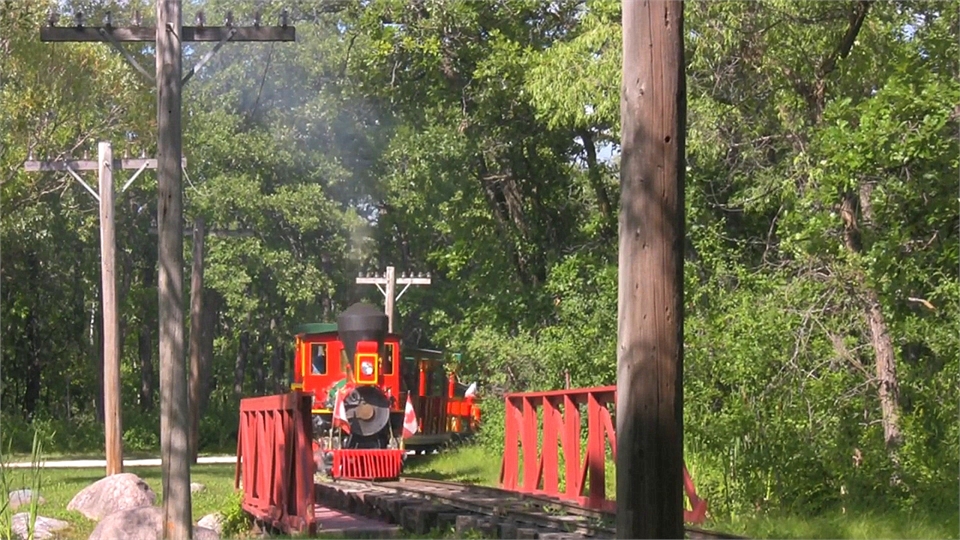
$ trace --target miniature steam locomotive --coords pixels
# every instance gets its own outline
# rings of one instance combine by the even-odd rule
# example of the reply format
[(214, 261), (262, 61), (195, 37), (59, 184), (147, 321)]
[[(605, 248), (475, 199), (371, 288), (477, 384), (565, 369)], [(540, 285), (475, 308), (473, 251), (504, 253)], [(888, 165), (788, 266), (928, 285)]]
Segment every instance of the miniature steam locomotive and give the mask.
[(313, 396), (314, 447), (322, 468), (336, 478), (388, 478), (398, 476), (407, 450), (424, 452), (473, 433), (481, 414), (473, 396), (474, 386), (468, 388), (457, 382), (455, 371), (446, 369), (449, 365), (440, 351), (404, 347), (398, 334), (388, 333), (388, 320), (384, 313), (372, 305), (357, 303), (341, 313), (336, 324), (322, 323), (303, 325), (297, 329), (292, 388)]

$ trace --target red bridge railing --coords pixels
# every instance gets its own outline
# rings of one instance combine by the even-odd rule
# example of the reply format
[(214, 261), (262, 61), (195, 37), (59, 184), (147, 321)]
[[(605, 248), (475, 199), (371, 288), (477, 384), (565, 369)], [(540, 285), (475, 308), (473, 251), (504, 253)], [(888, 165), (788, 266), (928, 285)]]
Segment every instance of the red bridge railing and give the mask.
[(241, 399), (235, 487), (244, 489), (242, 507), (255, 518), (289, 533), (316, 532), (314, 497), (314, 464), (312, 446), (311, 398), (299, 392), (293, 392), (288, 394)]
[[(501, 471), (500, 484), (503, 489), (546, 495), (573, 501), (588, 508), (612, 512), (616, 510), (616, 501), (606, 498), (605, 471), (607, 442), (614, 460), (616, 459), (616, 435), (610, 411), (616, 400), (616, 386), (579, 389), (508, 394), (506, 398), (505, 425), (505, 448)], [(685, 510), (684, 517), (688, 523), (703, 523), (707, 508), (706, 501), (698, 497), (690, 475), (684, 465), (684, 487), (691, 509)], [(581, 408), (584, 404), (587, 412), (587, 438), (585, 452), (581, 440)], [(560, 457), (564, 463), (564, 490), (560, 489)], [(538, 411), (542, 411), (542, 431), (540, 424)], [(519, 455), (522, 448), (522, 463)]]

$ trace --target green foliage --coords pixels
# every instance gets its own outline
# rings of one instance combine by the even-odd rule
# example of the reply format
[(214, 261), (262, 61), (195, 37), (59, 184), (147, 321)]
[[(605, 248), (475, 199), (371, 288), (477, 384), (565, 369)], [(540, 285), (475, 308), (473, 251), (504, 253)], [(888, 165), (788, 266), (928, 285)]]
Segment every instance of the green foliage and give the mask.
[[(606, 385), (615, 382), (618, 268), (616, 233), (619, 164), (620, 2), (613, 0), (438, 3), (373, 0), (328, 13), (292, 6), (298, 44), (239, 44), (226, 47), (185, 89), (186, 218), (204, 217), (209, 229), (247, 231), (245, 235), (212, 234), (206, 239), (205, 280), (215, 316), (209, 402), (201, 421), (201, 450), (233, 450), (239, 397), (281, 390), (289, 377), (293, 326), (327, 320), (355, 300), (381, 301), (378, 290), (354, 286), (355, 273), (394, 264), (401, 271), (431, 271), (432, 286), (411, 288), (399, 302), (396, 327), (408, 344), (464, 351), (461, 380), (479, 380), (484, 412), (479, 442), (496, 456), (503, 448), (503, 393), (518, 391)], [(855, 3), (765, 1), (685, 3), (687, 78), (684, 418), (687, 463), (715, 518), (732, 525), (745, 516), (776, 512), (821, 513), (879, 504), (906, 509), (956, 507), (960, 426), (953, 408), (960, 391), (956, 321), (960, 304), (956, 150), (960, 16), (941, 2), (872, 3), (853, 41), (844, 45)], [(0, 191), (6, 206), (0, 224), (4, 369), (0, 375), (5, 438), (17, 452), (29, 452), (34, 431), (44, 432), (44, 447), (61, 452), (91, 452), (102, 446), (102, 424), (97, 421), (99, 240), (96, 208), (85, 191), (58, 175), (23, 172), (26, 156), (78, 154), (96, 140), (114, 140), (114, 152), (152, 153), (154, 97), (117, 54), (99, 44), (44, 44), (35, 39), (48, 5), (34, 0), (0, 3)], [(127, 451), (155, 449), (160, 436), (156, 407), (156, 239), (148, 232), (157, 202), (151, 181), (139, 180), (119, 198), (116, 212), (123, 351), (124, 440)], [(876, 380), (875, 332), (864, 315), (874, 298), (895, 351), (902, 445), (886, 447)], [(184, 15), (253, 11), (257, 1), (189, 1)], [(833, 525), (810, 534), (860, 535)], [(188, 64), (210, 49), (202, 44), (184, 53)], [(110, 2), (92, 2), (89, 18), (98, 18)], [(276, 19), (281, 6), (266, 6), (263, 20)]]
[(222, 525), (222, 534), (226, 537), (233, 537), (246, 532), (251, 528), (253, 521), (251, 515), (242, 509), (243, 491), (237, 491), (228, 497), (220, 511), (223, 516)]
[[(2, 450), (0, 450), (0, 538), (5, 539), (14, 539), (13, 522), (13, 516), (16, 510), (11, 506), (10, 495), (13, 490), (29, 489), (32, 495), (27, 508), (26, 539), (34, 540), (36, 521), (39, 514), (38, 508), (40, 503), (40, 488), (45, 485), (42, 481), (44, 475), (41, 466), (41, 462), (44, 458), (44, 449), (43, 436), (38, 429), (34, 434), (30, 453), (31, 461), (29, 470), (19, 474), (10, 468), (7, 462), (9, 454), (9, 442), (0, 439), (0, 449), (6, 442), (8, 447), (7, 456), (2, 455)], [(16, 476), (20, 476), (20, 481), (14, 480)]]

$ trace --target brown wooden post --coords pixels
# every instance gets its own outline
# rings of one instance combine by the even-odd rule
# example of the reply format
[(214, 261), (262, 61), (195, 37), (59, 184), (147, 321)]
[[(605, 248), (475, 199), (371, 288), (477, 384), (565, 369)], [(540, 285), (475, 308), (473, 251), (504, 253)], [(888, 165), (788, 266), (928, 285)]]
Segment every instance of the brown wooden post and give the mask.
[(392, 266), (387, 266), (386, 273), (385, 312), (388, 318), (388, 333), (394, 333), (394, 321), (396, 278), (395, 268)]
[(682, 440), (683, 278), (685, 137), (685, 90), (682, 1), (676, 0), (623, 0), (623, 28), (621, 200), (620, 220), (617, 407), (617, 537), (622, 538), (683, 538), (683, 447)]
[[(228, 11), (226, 26), (205, 26), (202, 15), (197, 26), (182, 26), (181, 0), (157, 0), (157, 26), (115, 27), (109, 19), (105, 26), (84, 26), (82, 15), (77, 14), (76, 25), (57, 27), (57, 13), (51, 13), (48, 24), (40, 28), (41, 41), (64, 42), (96, 41), (110, 43), (142, 74), (156, 84), (158, 129), (158, 264), (161, 413), (161, 469), (163, 496), (163, 538), (190, 538), (192, 533), (189, 484), (189, 439), (187, 378), (185, 365), (182, 293), (182, 191), (181, 169), (182, 143), (181, 120), (181, 87), (228, 41), (295, 41), (295, 28), (288, 25), (288, 11), (282, 10), (279, 26), (261, 26), (258, 13), (253, 26), (235, 27)], [(152, 42), (156, 44), (156, 76), (152, 76), (119, 44), (119, 42)], [(182, 42), (218, 42), (211, 51), (183, 76), (181, 50)]]
[[(98, 146), (98, 160), (46, 160), (36, 161), (31, 158), (24, 163), (25, 170), (31, 172), (68, 172), (99, 202), (101, 265), (101, 281), (99, 286), (102, 315), (98, 367), (98, 378), (102, 383), (102, 394), (96, 400), (103, 405), (105, 432), (106, 475), (122, 473), (122, 425), (120, 407), (120, 396), (121, 392), (119, 351), (120, 347), (118, 305), (117, 307), (115, 253), (116, 249), (113, 174), (114, 170), (138, 170), (124, 185), (124, 190), (136, 179), (143, 170), (156, 167), (155, 160), (143, 158), (137, 159), (113, 159), (112, 146), (109, 142), (100, 142)], [(95, 190), (83, 180), (78, 172), (98, 170), (99, 188)]]
[(182, 171), (180, 165), (182, 154), (181, 108), (182, 68), (180, 37), (182, 33), (181, 0), (157, 0), (156, 59), (158, 143), (157, 148), (158, 170), (158, 222), (159, 351), (161, 403), (161, 457), (163, 504), (163, 538), (168, 539), (191, 539), (192, 529), (188, 437), (188, 401), (183, 337), (184, 331), (182, 282), (183, 274)]
[(116, 282), (115, 251), (113, 166), (112, 149), (110, 142), (99, 142), (98, 149), (100, 228), (101, 251), (101, 269), (103, 308), (103, 354), (106, 474), (110, 475), (122, 473), (122, 429), (120, 407), (120, 395), (121, 391), (119, 351), (120, 347)]
[(204, 222), (202, 217), (197, 217), (194, 222), (193, 235), (193, 255), (191, 276), (190, 333), (190, 367), (189, 390), (190, 412), (190, 448), (191, 462), (196, 463), (198, 458), (201, 391), (201, 380), (203, 317), (203, 283), (204, 261)]

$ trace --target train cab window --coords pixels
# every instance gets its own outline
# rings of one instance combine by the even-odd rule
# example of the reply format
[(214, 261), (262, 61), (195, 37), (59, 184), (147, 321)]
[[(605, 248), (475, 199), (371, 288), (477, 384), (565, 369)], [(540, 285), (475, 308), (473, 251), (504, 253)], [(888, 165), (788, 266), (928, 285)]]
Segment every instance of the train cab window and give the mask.
[(401, 391), (412, 392), (416, 395), (418, 395), (419, 383), (419, 372), (417, 364), (413, 357), (406, 357), (402, 359), (401, 368), (401, 375), (402, 381)]
[(381, 370), (383, 375), (392, 375), (394, 371), (393, 369), (394, 359), (394, 344), (389, 343), (385, 345), (385, 354), (382, 362), (382, 366)]
[(325, 375), (328, 369), (327, 362), (327, 343), (313, 343), (311, 346), (311, 370), (312, 375)]
[(446, 379), (444, 370), (440, 364), (433, 364), (429, 370), (428, 374), (429, 378), (428, 383), (428, 395), (433, 396), (442, 396), (446, 394)]

